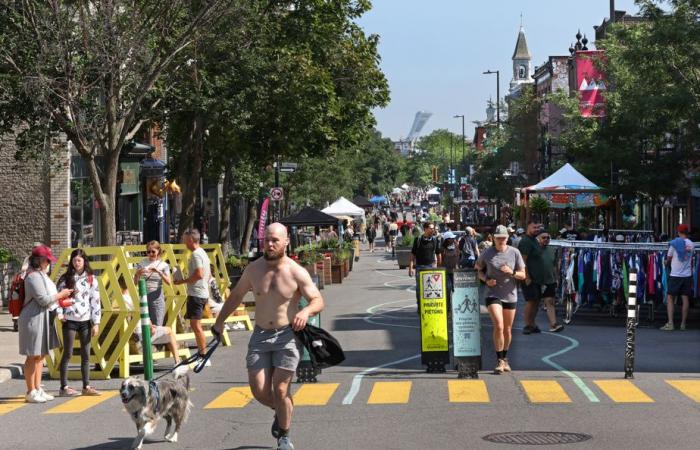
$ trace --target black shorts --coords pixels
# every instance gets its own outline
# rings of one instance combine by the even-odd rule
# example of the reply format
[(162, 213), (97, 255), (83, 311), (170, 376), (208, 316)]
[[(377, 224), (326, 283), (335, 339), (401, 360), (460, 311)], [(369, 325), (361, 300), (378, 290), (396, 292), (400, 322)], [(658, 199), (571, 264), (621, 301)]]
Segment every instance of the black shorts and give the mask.
[(533, 282), (528, 285), (522, 282), (522, 290), (526, 301), (538, 301), (544, 298), (551, 298), (555, 297), (556, 293), (556, 283), (548, 284), (545, 285)]
[(504, 310), (515, 310), (516, 308), (516, 302), (504, 302), (503, 300), (496, 297), (488, 297), (485, 299), (485, 303), (487, 307), (493, 304), (500, 304)]
[(683, 277), (669, 276), (668, 281), (668, 295), (677, 296), (677, 295), (688, 296), (688, 297), (692, 296), (692, 287), (693, 277)]
[(191, 296), (188, 296), (187, 299), (186, 308), (185, 319), (190, 319), (201, 320), (202, 318), (204, 308), (209, 299)]

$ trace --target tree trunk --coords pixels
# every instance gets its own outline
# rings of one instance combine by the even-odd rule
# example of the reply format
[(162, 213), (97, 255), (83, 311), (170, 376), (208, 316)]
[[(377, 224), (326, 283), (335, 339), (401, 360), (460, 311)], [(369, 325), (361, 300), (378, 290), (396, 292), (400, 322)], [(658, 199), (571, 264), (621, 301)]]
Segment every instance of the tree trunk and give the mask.
[(253, 229), (257, 218), (257, 201), (253, 200), (248, 200), (248, 204), (247, 219), (244, 233), (241, 246), (241, 254), (245, 255), (248, 253), (250, 246)]
[[(94, 195), (99, 207), (100, 225), (100, 231), (99, 238), (96, 244), (100, 246), (112, 246), (116, 245), (116, 190), (117, 178), (119, 167), (119, 152), (115, 151), (110, 154), (105, 156), (105, 164), (99, 171), (95, 159), (87, 159), (86, 163), (91, 184)], [(102, 171), (102, 176), (98, 173)]]
[(199, 181), (201, 176), (204, 144), (204, 119), (201, 114), (195, 113), (192, 119), (190, 134), (188, 140), (187, 151), (183, 151), (180, 157), (178, 175), (180, 179), (182, 188), (182, 210), (179, 223), (178, 232), (178, 243), (185, 231), (192, 228), (194, 221), (195, 203), (198, 192)]
[(231, 167), (227, 165), (225, 169), (223, 184), (223, 194), (222, 205), (219, 228), (219, 236), (218, 241), (221, 245), (225, 259), (229, 255), (231, 246), (230, 237), (230, 222), (232, 197), (231, 190), (232, 192), (233, 171)]

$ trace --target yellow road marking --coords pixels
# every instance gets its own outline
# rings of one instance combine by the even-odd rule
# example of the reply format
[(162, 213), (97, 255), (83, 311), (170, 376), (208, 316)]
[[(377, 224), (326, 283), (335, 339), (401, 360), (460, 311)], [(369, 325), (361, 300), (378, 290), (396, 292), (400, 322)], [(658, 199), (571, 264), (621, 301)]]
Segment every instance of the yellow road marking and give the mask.
[(521, 383), (531, 403), (571, 403), (571, 399), (561, 386), (558, 381), (550, 380), (521, 380)]
[(245, 407), (253, 398), (250, 388), (246, 386), (247, 387), (232, 387), (205, 406), (204, 409), (240, 408)]
[(0, 398), (0, 415), (3, 415), (9, 413), (26, 405), (25, 396), (18, 396), (15, 397)]
[(598, 380), (593, 382), (607, 395), (616, 403), (654, 403), (653, 399), (647, 395), (628, 380)]
[(403, 404), (408, 403), (412, 384), (409, 380), (402, 382), (376, 382), (374, 385), (367, 404)]
[(339, 385), (339, 383), (324, 383), (322, 384), (305, 384), (301, 386), (293, 396), (295, 406), (322, 406), (327, 404)]
[(449, 402), (466, 403), (488, 403), (490, 400), (487, 388), (485, 382), (482, 380), (448, 380)]
[(81, 413), (119, 394), (117, 390), (112, 391), (102, 391), (101, 395), (97, 396), (80, 396), (69, 400), (55, 407), (48, 410), (43, 414)]
[(685, 395), (696, 402), (700, 402), (700, 380), (666, 380), (666, 384), (667, 383), (672, 386)]

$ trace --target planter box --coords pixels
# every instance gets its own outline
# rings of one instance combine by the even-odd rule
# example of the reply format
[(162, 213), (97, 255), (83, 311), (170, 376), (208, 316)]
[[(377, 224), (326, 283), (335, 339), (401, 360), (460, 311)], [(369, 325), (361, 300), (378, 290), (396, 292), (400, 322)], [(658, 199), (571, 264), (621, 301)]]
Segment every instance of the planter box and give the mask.
[(331, 266), (331, 270), (332, 282), (335, 283), (342, 283), (343, 275), (343, 265), (333, 265)]
[(324, 259), (322, 263), (323, 265), (323, 273), (324, 285), (333, 283), (332, 278), (332, 271), (331, 264), (332, 266), (331, 258), (329, 257), (324, 257)]
[(350, 269), (350, 265), (349, 260), (345, 260), (344, 262), (343, 260), (343, 276), (346, 277), (348, 276)]
[(316, 270), (316, 266), (315, 264), (311, 264), (309, 265), (305, 265), (303, 266), (309, 273), (312, 277), (317, 273)]
[(411, 248), (407, 247), (396, 247), (396, 257), (400, 270), (408, 267), (410, 262)]
[(352, 271), (353, 269), (355, 258), (352, 258), (352, 257), (348, 260), (349, 262), (349, 270)]

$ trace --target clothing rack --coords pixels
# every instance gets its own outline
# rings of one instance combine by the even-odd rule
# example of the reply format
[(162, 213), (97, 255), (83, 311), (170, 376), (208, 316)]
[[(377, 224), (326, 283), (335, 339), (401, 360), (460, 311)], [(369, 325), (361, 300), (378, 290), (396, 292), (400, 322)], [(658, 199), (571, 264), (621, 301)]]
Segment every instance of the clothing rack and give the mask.
[[(565, 240), (552, 240), (549, 245), (565, 248), (581, 248), (607, 250), (636, 251), (664, 251), (669, 249), (669, 242), (653, 243), (629, 243), (625, 242), (621, 243), (613, 242), (570, 241)], [(700, 250), (700, 244), (695, 244), (695, 251)]]
[[(655, 232), (652, 230), (640, 230), (620, 229), (607, 229), (608, 232), (612, 232), (620, 234), (652, 234)], [(596, 232), (600, 232), (605, 231), (605, 229), (599, 228), (591, 228), (590, 231)]]

